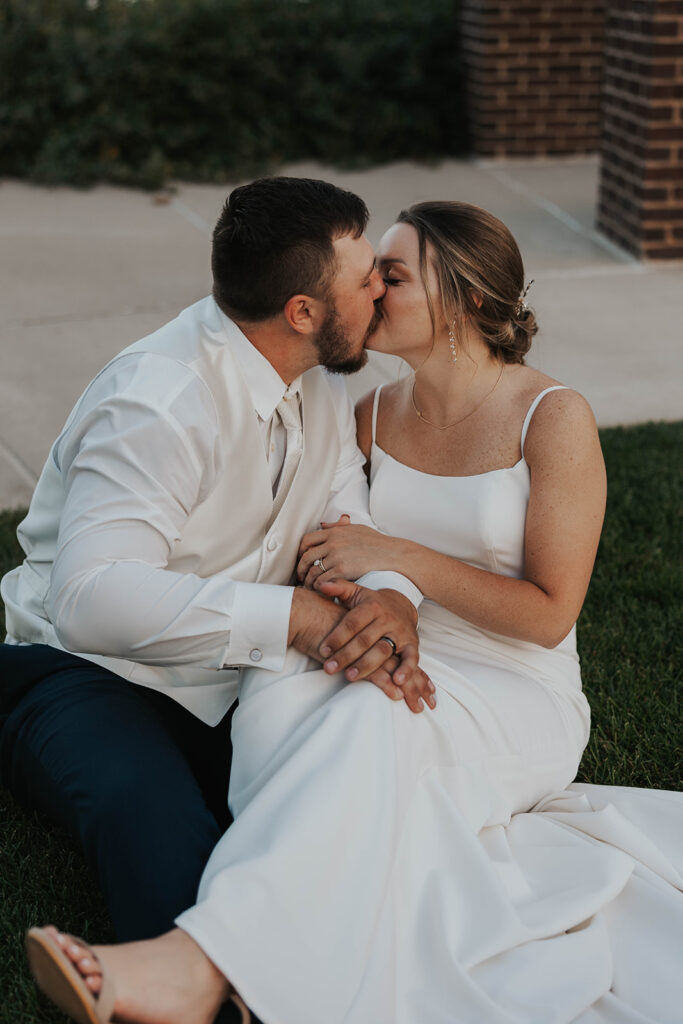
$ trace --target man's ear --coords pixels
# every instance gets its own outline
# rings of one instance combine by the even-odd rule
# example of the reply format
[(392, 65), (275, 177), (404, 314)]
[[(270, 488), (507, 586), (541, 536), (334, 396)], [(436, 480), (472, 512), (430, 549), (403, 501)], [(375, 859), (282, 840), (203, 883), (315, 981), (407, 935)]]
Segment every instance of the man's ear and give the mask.
[(283, 314), (288, 325), (299, 334), (312, 334), (318, 329), (321, 317), (324, 313), (321, 302), (307, 295), (298, 294), (291, 297), (284, 306)]

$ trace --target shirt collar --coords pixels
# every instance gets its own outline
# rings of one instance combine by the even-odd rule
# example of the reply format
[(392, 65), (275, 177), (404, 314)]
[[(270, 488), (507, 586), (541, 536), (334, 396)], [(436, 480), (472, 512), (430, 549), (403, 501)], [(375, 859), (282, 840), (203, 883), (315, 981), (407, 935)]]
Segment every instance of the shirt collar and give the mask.
[(269, 361), (247, 338), (237, 325), (217, 307), (230, 339), (232, 351), (237, 360), (256, 412), (262, 421), (267, 422), (272, 416), (277, 406), (287, 392), (301, 394), (301, 376), (297, 377), (288, 387)]

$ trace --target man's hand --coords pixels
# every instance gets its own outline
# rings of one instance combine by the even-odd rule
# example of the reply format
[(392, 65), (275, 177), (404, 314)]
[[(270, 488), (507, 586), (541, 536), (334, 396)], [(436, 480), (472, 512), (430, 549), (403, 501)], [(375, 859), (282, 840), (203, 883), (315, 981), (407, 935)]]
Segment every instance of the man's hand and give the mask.
[(423, 710), (422, 698), (433, 708), (436, 703), (434, 686), (418, 665), (419, 645), (417, 633), (417, 612), (409, 600), (397, 591), (387, 589), (374, 591), (347, 581), (336, 581), (320, 585), (322, 592), (341, 601), (349, 611), (329, 634), (320, 648), (320, 654), (325, 658), (324, 667), (327, 672), (344, 671), (349, 682), (369, 677), (393, 655), (399, 655), (400, 663), (392, 672), (393, 682), (401, 687), (404, 698), (414, 712)]
[[(296, 588), (293, 594), (288, 644), (315, 660), (324, 661), (321, 646), (350, 613), (344, 604), (335, 604), (332, 599), (308, 590)], [(423, 710), (421, 696), (433, 707), (435, 703), (433, 696), (434, 689), (424, 673), (418, 668), (400, 685), (393, 681), (392, 674), (399, 668), (408, 673), (400, 658), (393, 655), (391, 646), (383, 640), (377, 647), (376, 657), (372, 661), (378, 666), (366, 672), (348, 677), (349, 681), (358, 681), (364, 678), (376, 685), (392, 700), (405, 699), (411, 709), (416, 712)], [(353, 598), (355, 590), (375, 594), (353, 584), (342, 584), (348, 599)], [(328, 667), (327, 671), (332, 672), (340, 670)]]

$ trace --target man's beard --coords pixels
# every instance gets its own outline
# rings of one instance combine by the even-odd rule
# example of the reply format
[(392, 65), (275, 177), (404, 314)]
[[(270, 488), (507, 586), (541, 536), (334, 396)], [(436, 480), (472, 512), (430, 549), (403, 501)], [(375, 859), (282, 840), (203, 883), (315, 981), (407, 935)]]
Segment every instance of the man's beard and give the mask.
[[(368, 356), (364, 346), (358, 354), (353, 353), (351, 343), (344, 330), (339, 313), (335, 306), (331, 305), (315, 340), (315, 344), (319, 359), (319, 364), (332, 372), (342, 374), (352, 374), (357, 372), (366, 364)], [(376, 329), (381, 319), (380, 311), (376, 309), (363, 341), (363, 347)]]

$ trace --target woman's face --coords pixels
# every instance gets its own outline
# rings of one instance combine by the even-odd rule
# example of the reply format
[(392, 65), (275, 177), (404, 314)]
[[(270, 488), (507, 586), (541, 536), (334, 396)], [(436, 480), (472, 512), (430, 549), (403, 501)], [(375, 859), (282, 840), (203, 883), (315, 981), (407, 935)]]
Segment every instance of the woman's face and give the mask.
[[(367, 348), (399, 356), (411, 363), (421, 363), (433, 346), (433, 331), (426, 294), (420, 273), (418, 236), (414, 228), (409, 224), (397, 223), (384, 234), (376, 251), (376, 265), (386, 285), (386, 292), (380, 303), (382, 321), (367, 343)], [(427, 279), (436, 319), (436, 335), (446, 329), (440, 301), (437, 278), (431, 263), (431, 254), (428, 246)]]

